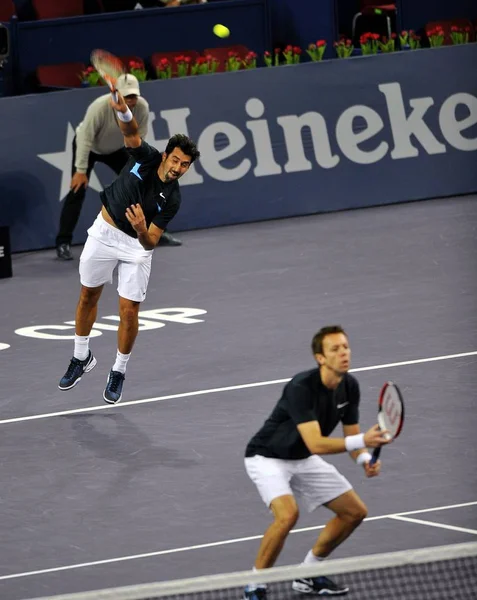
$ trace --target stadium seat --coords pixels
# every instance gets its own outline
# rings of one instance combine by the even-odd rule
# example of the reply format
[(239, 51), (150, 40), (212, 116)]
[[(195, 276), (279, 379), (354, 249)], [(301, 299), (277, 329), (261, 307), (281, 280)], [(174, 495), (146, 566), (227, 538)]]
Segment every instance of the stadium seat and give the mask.
[(430, 22), (425, 25), (425, 32), (427, 37), (430, 31), (434, 30), (437, 27), (441, 27), (444, 32), (444, 45), (452, 45), (451, 30), (452, 27), (457, 27), (461, 29), (469, 28), (469, 42), (475, 41), (475, 31), (471, 20), (458, 18), (456, 19), (445, 20), (439, 21), (434, 21)]
[(52, 65), (42, 65), (36, 68), (36, 74), (40, 87), (67, 88), (76, 88), (81, 87), (81, 74), (86, 68), (84, 64), (80, 62)]
[(6, 22), (10, 20), (13, 15), (15, 15), (15, 6), (12, 0), (2, 0), (0, 3), (0, 21)]
[(234, 45), (225, 47), (210, 48), (204, 49), (203, 54), (205, 56), (210, 55), (214, 57), (219, 63), (217, 70), (217, 72), (223, 72), (227, 69), (225, 66), (230, 52), (234, 52), (237, 53), (239, 58), (243, 60), (250, 51), (250, 49), (243, 45)]
[(82, 15), (84, 14), (83, 5), (83, 0), (32, 0), (32, 4), (38, 19), (52, 19)]
[[(386, 33), (388, 38), (390, 38), (393, 31), (393, 21), (395, 21), (396, 11), (396, 3), (389, 3), (379, 2), (379, 0), (360, 0), (360, 12), (356, 13), (354, 16), (352, 24), (352, 38), (354, 39), (356, 35), (357, 24), (360, 18), (367, 17), (368, 22), (372, 20), (377, 20), (384, 21), (386, 26)], [(375, 27), (372, 31), (377, 33), (380, 31), (374, 31)]]

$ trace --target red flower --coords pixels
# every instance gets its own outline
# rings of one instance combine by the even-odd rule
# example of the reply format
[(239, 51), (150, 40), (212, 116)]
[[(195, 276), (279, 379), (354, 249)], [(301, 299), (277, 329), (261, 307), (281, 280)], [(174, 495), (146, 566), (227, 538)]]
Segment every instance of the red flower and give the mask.
[(279, 48), (275, 48), (274, 51), (275, 54), (279, 54), (281, 53), (281, 49)]
[[(404, 29), (401, 33), (401, 36), (404, 37), (408, 35), (408, 32), (405, 30)], [(412, 34), (412, 31), (411, 32)]]
[(297, 46), (293, 47), (293, 53), (296, 54), (301, 54), (302, 52), (301, 48)]
[(265, 51), (264, 55), (267, 57), (270, 57), (271, 55), (269, 51)]
[(322, 47), (326, 45), (326, 41), (324, 40), (319, 40), (316, 42), (316, 46), (318, 47)]

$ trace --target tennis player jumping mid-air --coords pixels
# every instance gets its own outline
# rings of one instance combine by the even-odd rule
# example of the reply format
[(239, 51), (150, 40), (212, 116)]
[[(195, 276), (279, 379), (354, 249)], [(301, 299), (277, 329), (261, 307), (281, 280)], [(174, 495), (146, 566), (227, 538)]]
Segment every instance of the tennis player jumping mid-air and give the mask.
[[(312, 339), (312, 352), (319, 367), (295, 375), (285, 387), (281, 397), (269, 417), (247, 445), (245, 456), (246, 471), (256, 486), (262, 499), (273, 515), (273, 521), (264, 534), (255, 560), (254, 571), (273, 567), (289, 533), (297, 521), (299, 514), (297, 499), (301, 500), (310, 512), (322, 505), (336, 514), (321, 532), (316, 542), (304, 559), (304, 563), (316, 563), (324, 559), (354, 531), (367, 515), (367, 508), (345, 477), (320, 456), (348, 452), (352, 459), (362, 466), (367, 477), (374, 477), (380, 473), (380, 461), (370, 466), (371, 454), (366, 450), (389, 442), (377, 424), (365, 433), (360, 433), (359, 418), (360, 389), (357, 380), (348, 373), (350, 366), (350, 349), (347, 336), (341, 326), (325, 326)], [(348, 588), (336, 584), (327, 577), (294, 580), (292, 586), (295, 591), (323, 596), (346, 595)], [(257, 584), (245, 587), (244, 598), (248, 600), (266, 600), (266, 585)], [(343, 426), (343, 437), (329, 437), (340, 420)]]
[(117, 357), (109, 375), (103, 397), (106, 402), (112, 404), (120, 402), (127, 364), (138, 332), (138, 316), (140, 304), (145, 298), (150, 274), (153, 251), (167, 226), (180, 207), (181, 198), (178, 180), (200, 155), (196, 146), (186, 135), (178, 134), (171, 137), (163, 154), (140, 139), (137, 123), (120, 92), (117, 101), (111, 100), (130, 158), (116, 180), (101, 193), (102, 208), (95, 221), (88, 231), (88, 237), (80, 258), (80, 269), (81, 290), (76, 312), (74, 353), (69, 366), (59, 385), (60, 390), (69, 390), (79, 382), (83, 374), (94, 368), (96, 361), (89, 347), (89, 336), (97, 315), (97, 305), (105, 283), (111, 283), (114, 269), (118, 268), (119, 319)]

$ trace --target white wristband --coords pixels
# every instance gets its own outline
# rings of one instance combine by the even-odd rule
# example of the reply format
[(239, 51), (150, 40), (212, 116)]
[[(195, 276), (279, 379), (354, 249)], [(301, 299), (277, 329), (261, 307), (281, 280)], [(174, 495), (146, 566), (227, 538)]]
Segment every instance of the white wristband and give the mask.
[(133, 117), (133, 115), (131, 111), (128, 106), (128, 110), (124, 113), (120, 111), (117, 111), (117, 115), (119, 120), (126, 123), (132, 121)]
[(345, 446), (347, 451), (349, 452), (366, 448), (364, 441), (364, 433), (348, 436), (345, 437)]
[(368, 452), (367, 451), (359, 454), (356, 460), (357, 465), (363, 465), (364, 463), (368, 463), (372, 460), (372, 455)]

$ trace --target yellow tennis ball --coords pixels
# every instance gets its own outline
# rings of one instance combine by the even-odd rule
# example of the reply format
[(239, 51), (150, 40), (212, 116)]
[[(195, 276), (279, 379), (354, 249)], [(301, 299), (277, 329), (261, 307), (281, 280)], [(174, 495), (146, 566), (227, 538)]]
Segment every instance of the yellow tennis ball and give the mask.
[(220, 38), (225, 38), (229, 36), (230, 32), (229, 28), (221, 24), (216, 24), (213, 28), (213, 33)]

